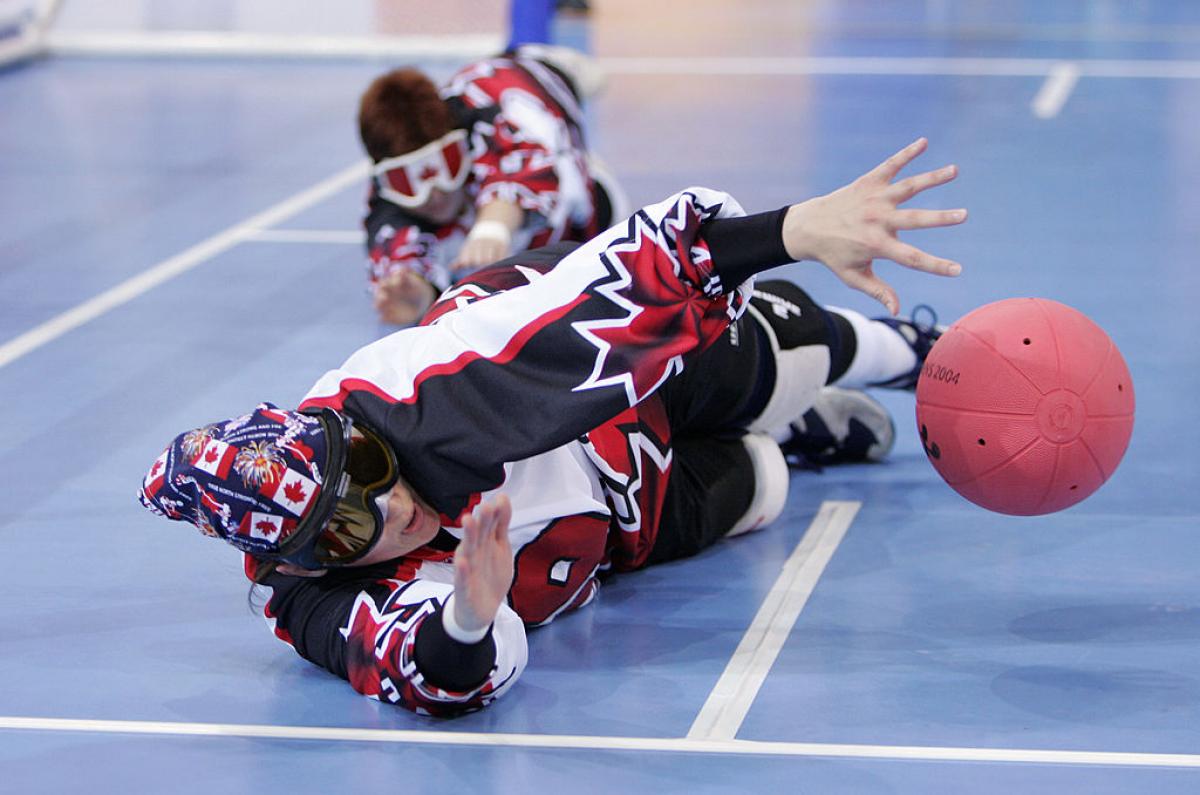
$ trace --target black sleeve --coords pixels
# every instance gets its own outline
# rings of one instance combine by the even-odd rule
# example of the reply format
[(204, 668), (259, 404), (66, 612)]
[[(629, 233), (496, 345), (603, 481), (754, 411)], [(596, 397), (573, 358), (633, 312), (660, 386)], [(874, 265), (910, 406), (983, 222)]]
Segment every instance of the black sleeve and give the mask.
[(442, 619), (443, 605), (453, 591), (451, 585), (419, 579), (405, 582), (385, 578), (386, 568), (396, 569), (396, 561), (358, 569), (331, 570), (323, 577), (305, 578), (271, 574), (265, 582), (273, 591), (264, 609), (277, 635), (306, 659), (349, 681), (357, 692), (430, 715), (452, 715), (486, 706), (515, 682), (524, 666), (527, 650), (521, 621), (505, 607), (485, 638), (474, 644), (460, 643), (446, 635)]
[(472, 644), (462, 643), (449, 636), (445, 631), (442, 617), (444, 610), (443, 604), (435, 613), (422, 622), (417, 633), (414, 656), (418, 668), (429, 683), (447, 690), (466, 691), (476, 688), (487, 680), (494, 667), (496, 658), (496, 648), (491, 627), (482, 640)]
[(728, 285), (737, 285), (756, 273), (795, 261), (788, 255), (782, 239), (782, 226), (788, 207), (784, 207), (774, 211), (739, 217), (709, 220), (702, 225), (702, 236), (707, 243), (713, 259), (713, 268), (720, 275), (722, 283)]

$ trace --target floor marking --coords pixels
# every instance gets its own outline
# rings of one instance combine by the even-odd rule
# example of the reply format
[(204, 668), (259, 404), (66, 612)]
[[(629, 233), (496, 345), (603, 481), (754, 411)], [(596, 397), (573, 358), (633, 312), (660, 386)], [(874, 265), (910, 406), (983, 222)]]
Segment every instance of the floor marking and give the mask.
[[(404, 58), (411, 60), (452, 58), (461, 60), (484, 56), (502, 49), (502, 38), (493, 34), (463, 34), (420, 36), (334, 36), (221, 32), (177, 31), (90, 32), (51, 30), (46, 37), (46, 48), (54, 55), (194, 57), (282, 57), (306, 59), (336, 58), (371, 61)], [(849, 75), (1011, 76), (1044, 77), (1062, 62), (1054, 59), (961, 57), (879, 57), (697, 56), (603, 57), (594, 60), (605, 73), (617, 75), (785, 75), (808, 74)], [(1200, 61), (1159, 59), (1097, 59), (1076, 61), (1084, 77), (1200, 79)]]
[(1057, 116), (1071, 94), (1080, 76), (1079, 66), (1072, 62), (1063, 62), (1054, 66), (1031, 103), (1031, 109), (1035, 116), (1042, 119), (1048, 119)]
[(262, 229), (282, 222), (349, 186), (364, 181), (368, 175), (367, 163), (363, 161), (346, 168), (305, 190), (205, 240), (18, 336), (0, 346), (0, 368), (165, 282), (207, 261), (259, 233)]
[(247, 241), (258, 242), (348, 244), (365, 245), (365, 232), (361, 230), (316, 230), (294, 229), (264, 229), (252, 233), (247, 237)]
[(405, 36), (337, 36), (241, 32), (163, 31), (96, 32), (62, 30), (49, 32), (46, 42), (49, 51), (56, 55), (85, 55), (195, 57), (270, 57), (318, 59), (387, 60), (455, 59), (469, 60), (486, 56), (504, 49), (504, 38), (498, 34), (409, 35)]
[(461, 732), (447, 731), (370, 729), (333, 727), (43, 718), (0, 716), (0, 730), (80, 732), (85, 733), (224, 737), (233, 738), (392, 743), (397, 744), (524, 748), (555, 750), (568, 749), (650, 751), (754, 756), (771, 755), (775, 756), (905, 760), (1140, 767), (1200, 768), (1200, 754), (1144, 753), (1060, 750), (776, 742), (729, 739), (709, 739)]
[(825, 501), (788, 560), (687, 734), (689, 740), (732, 740), (736, 735), (763, 682), (829, 561), (861, 506), (860, 502), (840, 501)]
[[(943, 57), (731, 57), (692, 58), (681, 57), (611, 57), (596, 59), (603, 72), (614, 75), (794, 75), (879, 75), (1045, 77), (1063, 62), (1051, 59)], [(1082, 77), (1185, 79), (1200, 79), (1200, 60), (1096, 60), (1073, 61)]]

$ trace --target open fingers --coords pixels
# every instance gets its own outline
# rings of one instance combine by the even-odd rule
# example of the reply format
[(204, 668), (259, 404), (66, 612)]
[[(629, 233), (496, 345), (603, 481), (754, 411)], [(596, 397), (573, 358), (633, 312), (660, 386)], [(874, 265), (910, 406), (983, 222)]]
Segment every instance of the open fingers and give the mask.
[(898, 297), (894, 289), (875, 274), (871, 268), (864, 271), (849, 271), (842, 274), (842, 279), (847, 285), (868, 295), (877, 300), (886, 307), (891, 315), (896, 316), (899, 311), (899, 302)]
[(956, 165), (951, 164), (938, 169), (911, 176), (897, 182), (886, 190), (886, 195), (897, 204), (901, 204), (921, 192), (933, 187), (945, 184), (956, 178), (958, 170)]
[(908, 244), (894, 240), (882, 250), (881, 255), (899, 264), (912, 269), (943, 276), (956, 276), (960, 274), (962, 269), (960, 264), (951, 260), (937, 257)]
[(868, 172), (867, 177), (879, 179), (885, 182), (891, 182), (899, 172), (909, 163), (927, 149), (928, 143), (927, 139), (923, 137), (918, 139), (901, 150), (888, 158), (875, 168)]
[(898, 210), (893, 212), (888, 219), (889, 226), (895, 230), (908, 230), (941, 227), (960, 224), (967, 219), (967, 211), (962, 208), (949, 210)]

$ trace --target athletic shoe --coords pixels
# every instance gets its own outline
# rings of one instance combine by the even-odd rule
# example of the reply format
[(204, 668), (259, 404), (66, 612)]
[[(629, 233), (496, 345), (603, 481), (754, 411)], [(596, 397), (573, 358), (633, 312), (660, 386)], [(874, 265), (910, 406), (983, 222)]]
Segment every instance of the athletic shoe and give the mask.
[[(916, 363), (910, 371), (887, 381), (869, 385), (873, 387), (914, 391), (922, 368), (926, 358), (933, 345), (945, 331), (947, 327), (938, 324), (936, 312), (927, 305), (921, 304), (914, 307), (910, 318), (906, 320), (889, 317), (875, 318), (879, 321), (895, 329), (904, 339), (916, 355)], [(917, 315), (923, 312), (929, 315), (928, 323), (918, 322)]]
[(829, 464), (879, 462), (894, 448), (895, 428), (891, 415), (884, 406), (863, 391), (824, 386), (813, 406), (791, 425), (792, 436), (779, 445), (790, 463), (801, 467), (818, 469)]

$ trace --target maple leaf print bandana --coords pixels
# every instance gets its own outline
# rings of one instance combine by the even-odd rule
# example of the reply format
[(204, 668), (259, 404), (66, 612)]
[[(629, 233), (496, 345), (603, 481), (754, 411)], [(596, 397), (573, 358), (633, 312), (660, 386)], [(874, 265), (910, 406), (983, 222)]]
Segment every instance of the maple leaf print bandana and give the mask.
[(248, 415), (206, 425), (178, 435), (152, 464), (137, 495), (144, 506), (157, 514), (196, 525), (205, 535), (219, 537), (245, 552), (270, 555), (278, 553), (281, 545), (313, 507), (325, 481), (329, 450), (322, 424), (317, 416), (287, 411), (264, 402)]

